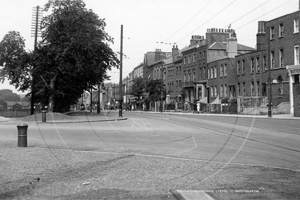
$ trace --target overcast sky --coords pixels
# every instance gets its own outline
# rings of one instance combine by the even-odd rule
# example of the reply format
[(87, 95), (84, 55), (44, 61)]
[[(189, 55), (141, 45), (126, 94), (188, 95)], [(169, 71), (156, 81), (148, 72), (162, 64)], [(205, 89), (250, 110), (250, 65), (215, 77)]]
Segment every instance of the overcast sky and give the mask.
[[(136, 66), (142, 62), (144, 53), (158, 49), (165, 51), (171, 51), (173, 43), (176, 43), (180, 49), (188, 45), (191, 35), (205, 35), (207, 28), (227, 28), (231, 23), (231, 28), (236, 30), (238, 42), (251, 47), (255, 47), (258, 21), (267, 21), (299, 10), (299, 0), (184, 0), (84, 0), (88, 9), (92, 9), (101, 18), (105, 18), (107, 25), (105, 29), (108, 34), (115, 38), (115, 43), (110, 47), (116, 52), (120, 52), (120, 33), (121, 25), (123, 25), (123, 53), (127, 56), (123, 61), (123, 78), (127, 76)], [(48, 0), (0, 0), (1, 4), (0, 11), (0, 39), (2, 40), (5, 34), (12, 30), (19, 31), (22, 36), (26, 39), (26, 47), (29, 51), (33, 49), (34, 40), (31, 36), (31, 24), (33, 7), (38, 6), (44, 6)], [(119, 70), (115, 69), (108, 73), (112, 76), (111, 81), (117, 83), (119, 82)], [(4, 85), (0, 83), (0, 89), (8, 88), (17, 91), (5, 81)]]

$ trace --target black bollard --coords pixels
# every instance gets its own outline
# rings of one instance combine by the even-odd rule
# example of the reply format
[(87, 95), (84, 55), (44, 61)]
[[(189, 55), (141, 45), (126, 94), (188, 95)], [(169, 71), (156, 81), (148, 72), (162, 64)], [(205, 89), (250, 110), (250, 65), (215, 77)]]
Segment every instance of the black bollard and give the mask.
[(18, 132), (18, 147), (27, 147), (27, 131), (28, 125), (26, 124), (19, 124), (18, 126), (17, 124)]
[(46, 110), (42, 110), (42, 122), (46, 122), (46, 115), (47, 111)]

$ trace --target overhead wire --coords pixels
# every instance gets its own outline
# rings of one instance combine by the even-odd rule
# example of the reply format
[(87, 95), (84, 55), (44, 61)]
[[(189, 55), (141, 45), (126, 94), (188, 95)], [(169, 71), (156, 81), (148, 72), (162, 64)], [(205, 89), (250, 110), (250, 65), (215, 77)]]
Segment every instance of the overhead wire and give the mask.
[(190, 33), (178, 41), (176, 42), (180, 42), (181, 41), (192, 34), (193, 33), (204, 25), (217, 16), (229, 7), (234, 3), (237, 1), (235, 0), (233, 1), (221, 10), (208, 20), (194, 30)]
[[(212, 1), (211, 1), (208, 3), (202, 8), (191, 18), (182, 26), (176, 31), (172, 34), (166, 39), (164, 41), (166, 41), (176, 34), (178, 32), (184, 27), (191, 21), (209, 5)], [(135, 61), (134, 63), (138, 62), (139, 61)], [(177, 45), (179, 42), (176, 42)], [(143, 57), (140, 58), (143, 59)], [(165, 42), (161, 42), (163, 43)]]
[(241, 26), (236, 29), (237, 30), (244, 27), (245, 26), (253, 22), (266, 15), (272, 12), (285, 5), (291, 1), (292, 0), (288, 0), (290, 1), (284, 3), (277, 7), (266, 13), (262, 15), (257, 18), (256, 18), (253, 20), (252, 20), (249, 22)]

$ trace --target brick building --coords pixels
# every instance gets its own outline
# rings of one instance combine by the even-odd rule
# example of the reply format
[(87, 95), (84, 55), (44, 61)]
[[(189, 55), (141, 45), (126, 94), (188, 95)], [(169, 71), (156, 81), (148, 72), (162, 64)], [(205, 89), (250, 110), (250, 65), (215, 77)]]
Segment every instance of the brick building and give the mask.
[(222, 97), (227, 95), (228, 86), (229, 83), (222, 83), (223, 78), (227, 82), (227, 68), (233, 68), (234, 64), (233, 58), (237, 55), (244, 54), (250, 52), (256, 49), (244, 45), (238, 44), (236, 39), (236, 35), (233, 29), (219, 29), (213, 28), (207, 30), (206, 39), (202, 36), (192, 36), (190, 43), (190, 46), (183, 50), (182, 49), (183, 59), (183, 79), (182, 86), (185, 98), (185, 102), (189, 102), (191, 103), (197, 100), (205, 103), (210, 102), (222, 93)]
[(158, 61), (168, 58), (172, 56), (172, 52), (162, 52), (161, 49), (157, 49), (153, 52), (148, 52), (144, 54), (143, 69), (143, 75), (144, 79), (149, 79), (149, 77), (148, 77), (151, 72), (147, 71), (152, 69), (150, 68), (152, 67), (148, 67)]
[(180, 57), (175, 61), (168, 66), (167, 77), (167, 84), (169, 88), (170, 86), (170, 90), (168, 89), (167, 88), (167, 92), (172, 102), (179, 102), (182, 100), (181, 93), (182, 93), (180, 85), (181, 85), (182, 79), (182, 73), (181, 69), (182, 63), (182, 58)]
[[(300, 39), (299, 30), (300, 10), (277, 18), (269, 21), (265, 22), (266, 29), (267, 51), (267, 58), (270, 62), (270, 77), (272, 93), (272, 102), (275, 102), (275, 104), (282, 102), (289, 102), (290, 106), (290, 113), (293, 113), (297, 115), (299, 108), (299, 99), (296, 98), (300, 93), (296, 90), (294, 90), (294, 85), (297, 85), (299, 82), (300, 66), (299, 57), (299, 53)], [(299, 4), (299, 10), (300, 8), (300, 2)]]

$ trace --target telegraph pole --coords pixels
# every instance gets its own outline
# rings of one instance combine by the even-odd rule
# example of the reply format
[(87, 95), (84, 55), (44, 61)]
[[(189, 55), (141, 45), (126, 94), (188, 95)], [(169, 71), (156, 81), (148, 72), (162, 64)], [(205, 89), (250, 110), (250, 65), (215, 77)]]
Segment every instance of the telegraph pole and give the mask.
[(120, 102), (119, 111), (119, 117), (122, 117), (122, 103), (123, 99), (122, 94), (122, 73), (123, 57), (123, 25), (121, 25), (121, 34), (120, 55), (120, 72), (119, 87), (119, 104)]
[[(39, 31), (39, 24), (42, 17), (42, 12), (40, 7), (38, 6), (33, 8), (33, 12), (32, 21), (33, 19), (31, 30), (32, 37), (35, 37), (34, 44), (34, 50), (36, 50), (37, 46), (37, 37), (40, 36), (41, 33)], [(34, 109), (35, 93), (35, 87), (34, 89), (35, 83), (34, 70), (33, 70), (32, 74), (32, 78), (31, 95), (31, 115), (35, 114), (34, 113)]]
[(161, 73), (161, 103), (160, 101), (161, 107), (161, 114), (163, 111), (163, 87), (164, 83), (163, 78), (163, 68), (162, 66)]

